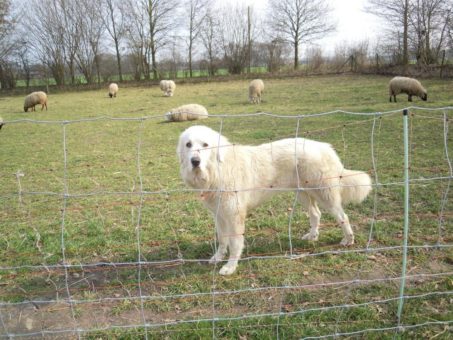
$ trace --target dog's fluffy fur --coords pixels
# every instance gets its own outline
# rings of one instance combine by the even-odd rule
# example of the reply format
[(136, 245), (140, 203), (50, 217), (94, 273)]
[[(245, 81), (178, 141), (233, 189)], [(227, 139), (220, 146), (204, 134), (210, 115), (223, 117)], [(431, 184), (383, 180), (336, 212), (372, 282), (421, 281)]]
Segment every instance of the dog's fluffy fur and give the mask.
[(301, 138), (293, 139), (285, 139), (257, 146), (233, 145), (223, 136), (206, 126), (191, 126), (180, 135), (177, 151), (180, 163), (180, 170), (182, 178), (187, 185), (200, 190), (204, 205), (211, 211), (214, 217), (219, 244), (217, 251), (211, 259), (211, 263), (222, 261), (229, 249), (229, 261), (220, 269), (220, 274), (229, 275), (235, 271), (244, 246), (245, 219), (248, 212), (275, 194), (285, 190), (297, 192), (297, 199), (308, 211), (311, 229), (302, 239), (318, 240), (318, 230), (321, 214), (318, 205), (334, 216), (343, 229), (344, 237), (340, 243), (345, 246), (354, 244), (354, 236), (347, 216), (344, 212), (342, 205), (350, 202), (359, 203), (365, 199), (371, 190), (371, 180), (369, 175), (364, 172), (345, 169), (336, 153), (329, 144)]

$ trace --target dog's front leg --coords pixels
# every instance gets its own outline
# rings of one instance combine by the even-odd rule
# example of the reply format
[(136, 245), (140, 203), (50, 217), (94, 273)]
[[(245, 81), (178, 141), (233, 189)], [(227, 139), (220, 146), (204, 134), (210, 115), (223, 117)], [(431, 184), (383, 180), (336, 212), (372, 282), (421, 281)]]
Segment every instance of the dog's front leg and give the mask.
[(230, 275), (234, 273), (236, 269), (244, 247), (245, 214), (239, 214), (234, 217), (232, 223), (230, 221), (230, 225), (228, 225), (228, 233), (229, 258), (227, 263), (220, 269), (219, 274), (222, 275)]
[(236, 269), (238, 264), (238, 260), (240, 259), (244, 245), (244, 235), (237, 235), (229, 238), (229, 248), (230, 252), (228, 262), (220, 269), (219, 274), (222, 275), (230, 275), (234, 273)]
[(209, 262), (210, 264), (214, 264), (219, 262), (222, 261), (227, 252), (228, 242), (229, 241), (228, 236), (225, 231), (225, 227), (219, 219), (220, 218), (216, 217), (215, 218), (216, 231), (219, 244), (216, 252), (211, 258)]

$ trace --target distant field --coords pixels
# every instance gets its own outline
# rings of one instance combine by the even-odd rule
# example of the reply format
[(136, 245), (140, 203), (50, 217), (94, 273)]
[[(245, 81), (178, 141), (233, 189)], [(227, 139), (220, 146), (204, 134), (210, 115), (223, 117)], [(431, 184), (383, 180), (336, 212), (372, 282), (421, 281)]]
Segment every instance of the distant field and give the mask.
[[(370, 339), (425, 338), (447, 339), (451, 336), (453, 279), (453, 190), (451, 162), (453, 158), (453, 110), (429, 110), (453, 105), (453, 81), (422, 80), (429, 93), (427, 103), (415, 97), (410, 119), (410, 165), (411, 187), (408, 277), (400, 332), (396, 332), (402, 256), (403, 204), (403, 141), (401, 109), (410, 105), (405, 95), (398, 96), (398, 103), (389, 103), (387, 87), (389, 77), (345, 75), (266, 80), (263, 101), (259, 106), (247, 103), (248, 80), (177, 85), (174, 97), (163, 97), (158, 87), (121, 87), (117, 98), (110, 100), (106, 90), (49, 94), (48, 111), (23, 112), (23, 96), (0, 97), (0, 115), (7, 123), (0, 132), (0, 335), (70, 336), (73, 329), (81, 330), (82, 337), (92, 339), (179, 338), (262, 339), (279, 338), (332, 337), (337, 334)], [(307, 216), (294, 202), (294, 193), (283, 194), (253, 212), (247, 221), (246, 248), (237, 272), (229, 277), (218, 276), (218, 268), (205, 262), (214, 253), (214, 223), (197, 196), (182, 184), (175, 152), (178, 135), (194, 122), (166, 123), (162, 115), (173, 107), (196, 102), (205, 106), (213, 117), (200, 122), (218, 130), (235, 143), (258, 144), (295, 135), (332, 143), (347, 168), (368, 171), (379, 184), (364, 204), (345, 208), (357, 234), (354, 247), (340, 247), (341, 231), (330, 216), (324, 214), (318, 243), (300, 240), (310, 227)], [(396, 113), (377, 116), (338, 114), (298, 117), (335, 110)], [(249, 115), (258, 112), (271, 113), (278, 116)]]
[[(56, 83), (52, 77), (48, 79), (31, 79), (29, 85), (33, 87), (38, 86), (55, 85)], [(193, 78), (204, 77), (210, 76), (207, 70), (193, 70), (192, 75)], [(190, 74), (188, 70), (183, 71), (176, 71), (176, 79), (190, 79)], [(267, 71), (266, 67), (252, 67), (251, 70), (252, 73), (266, 73)], [(86, 84), (86, 78), (82, 76), (77, 76), (75, 81), (75, 85)], [(229, 75), (228, 69), (218, 69), (216, 72), (216, 76), (224, 76)], [(174, 72), (164, 72), (161, 74), (161, 78), (169, 79), (173, 79), (175, 77), (169, 74), (174, 74)], [(123, 81), (135, 81), (134, 76), (131, 74), (123, 74)], [(25, 87), (27, 83), (23, 80), (18, 80), (16, 84), (17, 87)], [(119, 76), (113, 76), (109, 81), (119, 81)], [(67, 85), (72, 85), (68, 83)], [(152, 73), (151, 76), (152, 79)]]

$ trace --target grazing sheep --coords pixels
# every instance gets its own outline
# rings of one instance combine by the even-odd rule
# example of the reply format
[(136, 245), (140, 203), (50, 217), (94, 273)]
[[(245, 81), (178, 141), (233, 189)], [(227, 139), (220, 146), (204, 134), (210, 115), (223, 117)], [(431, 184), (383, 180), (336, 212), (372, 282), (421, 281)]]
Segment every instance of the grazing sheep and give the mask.
[(165, 96), (173, 96), (176, 86), (176, 84), (171, 80), (161, 80), (160, 83), (160, 88), (164, 93)]
[(249, 87), (249, 101), (252, 103), (260, 103), (261, 101), (261, 96), (264, 90), (264, 84), (262, 80), (260, 79), (255, 79), (250, 82)]
[(34, 112), (35, 110), (35, 106), (39, 104), (42, 105), (41, 112), (45, 106), (46, 110), (47, 110), (47, 97), (46, 93), (41, 91), (36, 91), (38, 92), (33, 92), (28, 95), (25, 97), (24, 106), (24, 110), (26, 113), (30, 107)]
[(424, 101), (428, 100), (427, 99), (427, 92), (424, 88), (419, 81), (413, 78), (403, 77), (394, 77), (389, 83), (389, 88), (390, 102), (392, 102), (392, 95), (396, 103), (396, 95), (402, 93), (406, 93), (408, 96), (408, 101), (412, 102), (412, 97), (413, 95), (417, 96)]
[(197, 104), (188, 104), (173, 109), (166, 113), (165, 116), (168, 121), (188, 121), (208, 118), (208, 112), (206, 108), (201, 105)]
[(109, 86), (109, 94), (110, 98), (116, 97), (117, 95), (118, 89), (118, 85), (115, 83), (111, 83)]
[(3, 120), (0, 116), (0, 131), (1, 129), (4, 124)]

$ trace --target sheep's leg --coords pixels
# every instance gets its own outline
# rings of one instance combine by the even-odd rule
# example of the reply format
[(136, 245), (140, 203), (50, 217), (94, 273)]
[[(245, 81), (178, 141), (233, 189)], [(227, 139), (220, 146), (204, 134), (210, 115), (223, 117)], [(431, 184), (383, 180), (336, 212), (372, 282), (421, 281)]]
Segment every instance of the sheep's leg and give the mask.
[(238, 213), (233, 217), (233, 221), (227, 223), (230, 224), (227, 228), (229, 235), (228, 233), (229, 258), (227, 263), (220, 269), (219, 274), (222, 275), (229, 275), (233, 274), (236, 269), (244, 247), (245, 218), (245, 213), (236, 212)]
[(412, 95), (408, 95), (408, 101), (411, 102), (412, 102)]

